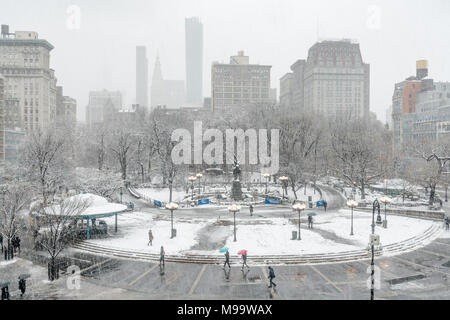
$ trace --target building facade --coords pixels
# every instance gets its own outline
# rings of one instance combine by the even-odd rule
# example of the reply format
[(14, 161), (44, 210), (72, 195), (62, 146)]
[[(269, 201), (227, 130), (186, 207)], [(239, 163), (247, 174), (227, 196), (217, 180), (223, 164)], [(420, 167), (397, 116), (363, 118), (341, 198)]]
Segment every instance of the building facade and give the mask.
[(347, 39), (337, 41), (329, 40), (315, 43), (308, 51), (308, 56), (306, 60), (297, 60), (291, 67), (292, 72), (287, 74), (280, 79), (280, 105), (287, 105), (300, 110), (315, 112), (333, 117), (340, 115), (347, 115), (354, 117), (368, 119), (370, 107), (370, 65), (363, 62), (359, 44)]
[(47, 41), (38, 37), (38, 33), (31, 31), (17, 31), (14, 33), (9, 33), (2, 27), (2, 36), (0, 39), (0, 74), (4, 75), (5, 98), (8, 102), (8, 108), (14, 107), (18, 109), (9, 112), (18, 116), (18, 123), (14, 123), (15, 126), (28, 130), (47, 127), (54, 124), (56, 116), (56, 79), (54, 74), (54, 70), (50, 68), (50, 52), (54, 47)]
[(230, 56), (230, 64), (225, 64), (213, 63), (211, 70), (211, 105), (212, 111), (222, 110), (232, 107), (241, 107), (251, 104), (270, 103), (270, 76), (271, 66), (265, 65), (249, 64), (249, 56), (245, 56), (243, 51), (239, 51), (237, 56)]
[(67, 127), (75, 128), (77, 120), (77, 104), (76, 100), (68, 96), (63, 96), (63, 87), (57, 85), (56, 108), (56, 122), (57, 126), (62, 127), (69, 126)]
[(203, 83), (203, 26), (198, 17), (185, 18), (185, 52), (186, 74), (186, 103), (200, 107), (203, 101), (203, 93), (202, 89)]
[(136, 103), (143, 107), (149, 107), (148, 98), (148, 61), (146, 53), (146, 46), (137, 46), (136, 49)]
[(120, 91), (113, 91), (104, 90), (100, 91), (91, 91), (89, 94), (89, 100), (88, 105), (86, 108), (86, 121), (89, 126), (104, 122), (104, 113), (105, 107), (110, 106), (115, 110), (120, 110), (122, 107), (122, 96)]
[(393, 132), (394, 134), (393, 144), (394, 151), (401, 151), (402, 146), (422, 140), (433, 141), (437, 141), (450, 138), (450, 82), (436, 82), (432, 79), (427, 78), (428, 74), (427, 62), (423, 59), (416, 62), (416, 76), (412, 76), (401, 82), (396, 84), (394, 89), (392, 109)]

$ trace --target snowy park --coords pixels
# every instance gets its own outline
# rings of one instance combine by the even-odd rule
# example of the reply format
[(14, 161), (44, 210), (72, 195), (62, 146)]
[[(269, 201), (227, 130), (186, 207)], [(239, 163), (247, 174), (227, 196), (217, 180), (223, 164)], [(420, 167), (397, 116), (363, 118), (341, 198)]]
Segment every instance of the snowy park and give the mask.
[[(218, 250), (224, 247), (228, 247), (232, 255), (236, 255), (239, 250), (244, 249), (248, 250), (249, 255), (278, 255), (333, 254), (356, 250), (367, 249), (371, 232), (372, 213), (354, 211), (354, 235), (350, 236), (351, 214), (350, 210), (342, 209), (336, 212), (326, 213), (322, 211), (313, 217), (313, 228), (309, 230), (305, 211), (301, 219), (301, 240), (292, 240), (292, 231), (298, 231), (298, 221), (297, 214), (288, 208), (279, 209), (261, 208), (256, 207), (254, 216), (250, 217), (248, 211), (237, 214), (236, 223), (237, 242), (233, 241), (233, 215), (228, 212), (227, 208), (209, 207), (208, 212), (209, 218), (203, 216), (195, 217), (195, 212), (183, 213), (182, 217), (174, 217), (174, 227), (177, 231), (177, 236), (171, 239), (170, 234), (171, 223), (169, 211), (163, 209), (156, 212), (135, 212), (119, 215), (119, 230), (117, 234), (111, 233), (108, 238), (89, 240), (90, 243), (114, 249), (123, 249), (136, 252), (159, 253), (160, 247), (164, 246), (167, 255), (187, 255), (192, 254), (209, 255), (221, 255)], [(435, 224), (435, 221), (395, 216), (388, 216), (389, 228), (376, 227), (376, 233), (380, 235), (381, 242), (383, 246), (399, 243), (422, 234)], [(151, 228), (154, 237), (152, 245), (148, 244), (148, 232)], [(270, 215), (270, 219), (258, 217), (258, 209), (265, 215)], [(108, 224), (113, 223), (112, 218), (105, 218)], [(433, 240), (436, 235), (426, 241)]]

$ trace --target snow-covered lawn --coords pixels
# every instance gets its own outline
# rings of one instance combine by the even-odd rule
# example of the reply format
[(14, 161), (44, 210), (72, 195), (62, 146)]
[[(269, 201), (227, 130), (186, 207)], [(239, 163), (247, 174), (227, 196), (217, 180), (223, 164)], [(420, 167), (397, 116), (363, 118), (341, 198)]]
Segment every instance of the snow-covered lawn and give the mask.
[[(371, 213), (354, 212), (354, 236), (350, 236), (350, 210), (341, 210), (335, 213), (324, 214), (320, 211), (314, 218), (314, 230), (307, 229), (306, 215), (302, 212), (302, 219), (301, 240), (291, 240), (292, 231), (298, 231), (298, 226), (295, 221), (282, 218), (263, 218), (237, 217), (237, 241), (233, 242), (233, 229), (232, 218), (222, 216), (219, 224), (217, 218), (207, 219), (199, 219), (174, 218), (174, 226), (177, 230), (177, 235), (174, 239), (170, 239), (170, 214), (162, 217), (160, 213), (136, 212), (119, 215), (119, 228), (117, 236), (110, 229), (110, 237), (105, 239), (88, 240), (93, 243), (115, 248), (152, 253), (158, 253), (162, 244), (167, 255), (177, 255), (189, 253), (196, 254), (220, 255), (218, 250), (224, 245), (230, 249), (230, 253), (234, 255), (241, 249), (247, 249), (251, 255), (293, 254), (334, 253), (347, 251), (366, 249), (371, 231)], [(380, 235), (382, 246), (402, 241), (421, 234), (433, 225), (434, 221), (388, 215), (388, 229), (376, 226), (376, 233)], [(154, 237), (153, 246), (148, 246), (148, 231), (151, 227)], [(108, 225), (113, 226), (113, 218), (106, 218)], [(205, 241), (214, 241), (211, 246), (205, 246)], [(290, 213), (290, 219), (294, 218), (298, 215)], [(198, 245), (201, 238), (203, 244)]]
[[(146, 198), (153, 200), (163, 201), (164, 202), (168, 202), (170, 197), (170, 192), (169, 188), (139, 188), (135, 190)], [(175, 187), (172, 191), (172, 201), (177, 202), (182, 200), (191, 193), (187, 194), (186, 195), (186, 190), (180, 189), (175, 189)]]

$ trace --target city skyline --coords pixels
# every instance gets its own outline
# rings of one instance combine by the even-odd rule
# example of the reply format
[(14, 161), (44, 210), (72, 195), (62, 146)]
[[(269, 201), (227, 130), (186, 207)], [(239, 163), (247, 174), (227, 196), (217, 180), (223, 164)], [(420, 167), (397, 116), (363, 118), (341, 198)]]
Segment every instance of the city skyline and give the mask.
[[(86, 1), (46, 1), (48, 5), (26, 2), (16, 3), (8, 0), (3, 4), (8, 16), (0, 15), (0, 20), (14, 31), (27, 30), (39, 32), (39, 38), (45, 39), (54, 45), (51, 68), (55, 70), (59, 85), (63, 86), (67, 94), (78, 101), (77, 120), (84, 120), (89, 91), (106, 89), (112, 91), (121, 90), (126, 107), (135, 102), (135, 45), (147, 45), (151, 75), (157, 49), (165, 62), (165, 73), (169, 79), (185, 79), (185, 59), (184, 26), (186, 17), (198, 15), (204, 27), (203, 90), (205, 98), (210, 90), (210, 68), (213, 61), (225, 62), (231, 54), (243, 49), (256, 63), (272, 65), (271, 87), (279, 89), (279, 79), (288, 71), (292, 62), (305, 56), (308, 49), (319, 39), (338, 38), (357, 39), (366, 62), (371, 65), (371, 95), (370, 109), (377, 114), (378, 119), (384, 121), (386, 109), (390, 106), (392, 97), (392, 85), (397, 81), (415, 72), (411, 62), (423, 58), (428, 59), (434, 80), (445, 80), (450, 72), (450, 65), (443, 60), (450, 51), (450, 46), (441, 41), (439, 30), (444, 30), (450, 6), (446, 1), (432, 1), (433, 5), (419, 1), (408, 2), (408, 15), (398, 15), (406, 1), (391, 3), (384, 1), (344, 1), (355, 8), (350, 12), (340, 3), (325, 1), (307, 4), (289, 1), (264, 1), (263, 9), (256, 9), (254, 1), (239, 2), (239, 6), (234, 2), (212, 1), (182, 2), (170, 1), (166, 2), (154, 1), (150, 3), (135, 0), (130, 2), (143, 8), (137, 12), (127, 4), (116, 1), (90, 3)], [(67, 9), (73, 4), (80, 8), (79, 29), (76, 24), (70, 28), (68, 20), (74, 12)], [(43, 12), (46, 7), (53, 7), (54, 19), (46, 19), (50, 14)], [(254, 12), (251, 22), (244, 18)], [(76, 79), (84, 74), (84, 80), (82, 84)]]

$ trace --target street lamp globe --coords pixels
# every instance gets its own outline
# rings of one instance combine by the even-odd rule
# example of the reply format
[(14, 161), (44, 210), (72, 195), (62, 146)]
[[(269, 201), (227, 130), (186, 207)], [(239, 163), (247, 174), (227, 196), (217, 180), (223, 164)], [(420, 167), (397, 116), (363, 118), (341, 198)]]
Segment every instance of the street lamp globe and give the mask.
[(178, 209), (178, 204), (171, 202), (165, 205), (166, 209), (170, 210), (171, 212), (171, 240), (174, 236), (173, 221), (173, 211), (177, 209)]
[(382, 203), (387, 204), (391, 202), (392, 201), (391, 198), (387, 197), (388, 196), (384, 196), (380, 198), (380, 200)]
[(178, 204), (173, 202), (171, 202), (165, 205), (166, 209), (170, 210), (174, 210), (178, 209)]
[(196, 176), (196, 177), (200, 179), (203, 175), (201, 173), (197, 173)]
[(191, 176), (187, 178), (189, 179), (188, 180), (192, 182), (194, 182), (197, 178), (195, 176)]

